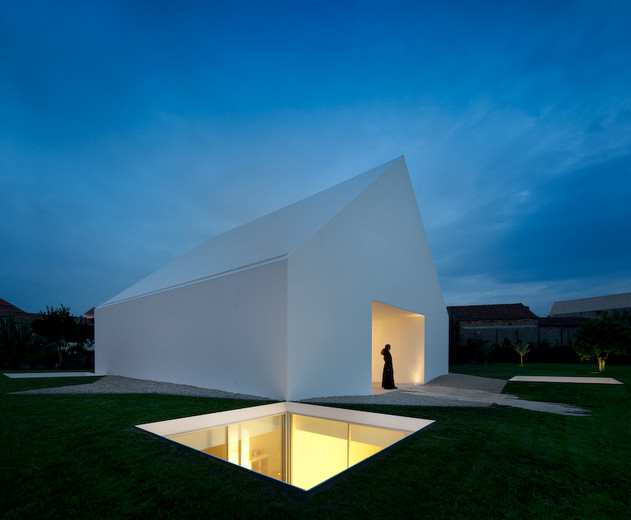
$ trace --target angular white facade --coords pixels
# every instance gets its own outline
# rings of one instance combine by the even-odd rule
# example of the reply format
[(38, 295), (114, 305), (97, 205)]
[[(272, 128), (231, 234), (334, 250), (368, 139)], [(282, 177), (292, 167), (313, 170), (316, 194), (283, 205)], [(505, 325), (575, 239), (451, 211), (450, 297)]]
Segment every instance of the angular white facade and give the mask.
[(383, 363), (380, 351), (386, 341), (392, 345), (396, 384), (426, 382), (448, 371), (448, 316), (404, 159), (399, 158), (310, 197), (213, 238), (96, 308), (96, 373), (194, 385), (289, 400), (321, 396), (371, 393), (372, 381), (379, 381)]

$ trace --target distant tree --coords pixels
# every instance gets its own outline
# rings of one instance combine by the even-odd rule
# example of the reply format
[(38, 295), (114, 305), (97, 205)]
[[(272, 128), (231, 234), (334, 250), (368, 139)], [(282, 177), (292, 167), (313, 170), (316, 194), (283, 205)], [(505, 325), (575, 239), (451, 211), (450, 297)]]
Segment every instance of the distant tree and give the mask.
[(601, 319), (590, 320), (579, 327), (572, 345), (574, 350), (580, 358), (587, 361), (595, 359), (597, 360), (599, 372), (604, 372), (606, 361), (610, 354), (627, 354), (631, 349), (631, 327), (626, 320), (612, 317), (606, 312)]
[(473, 338), (467, 338), (466, 343), (467, 347), (472, 352), (474, 360), (476, 360), (481, 357), (484, 363), (488, 363), (490, 353), (495, 349), (495, 345), (491, 345), (488, 340), (483, 340), (478, 337)]
[(81, 317), (75, 317), (70, 314), (70, 308), (61, 305), (57, 308), (46, 306), (46, 312), (40, 312), (41, 319), (34, 322), (34, 326), (36, 333), (45, 338), (56, 348), (57, 354), (57, 363), (55, 368), (59, 368), (62, 365), (65, 354), (78, 346), (82, 349), (85, 343), (93, 339), (93, 328), (89, 325)]
[(524, 367), (523, 359), (526, 354), (530, 352), (529, 344), (525, 343), (521, 340), (517, 341), (513, 348), (520, 356), (520, 365)]
[(18, 367), (28, 353), (29, 349), (33, 344), (34, 336), (30, 321), (26, 320), (20, 321), (16, 321), (13, 315), (9, 315), (0, 317), (0, 364), (14, 368)]

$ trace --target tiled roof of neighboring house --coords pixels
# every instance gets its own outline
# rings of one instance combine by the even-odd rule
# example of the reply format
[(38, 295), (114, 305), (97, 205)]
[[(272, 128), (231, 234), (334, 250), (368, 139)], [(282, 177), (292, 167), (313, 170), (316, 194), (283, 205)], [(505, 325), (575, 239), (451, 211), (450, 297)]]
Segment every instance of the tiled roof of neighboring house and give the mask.
[(92, 307), (92, 308), (85, 312), (84, 315), (87, 319), (94, 319), (94, 317), (95, 307)]
[(459, 306), (448, 306), (447, 309), (451, 318), (460, 321), (499, 321), (522, 320), (533, 320), (539, 318), (529, 308), (520, 303), (513, 304), (499, 304), (481, 305)]
[(591, 320), (590, 318), (570, 316), (571, 317), (547, 317), (539, 319), (539, 323), (540, 327), (544, 327), (563, 328), (563, 327), (572, 328), (578, 327), (584, 323)]
[(6, 316), (11, 314), (18, 320), (22, 320), (26, 319), (30, 320), (35, 319), (39, 315), (26, 312), (12, 304), (0, 298), (0, 316)]

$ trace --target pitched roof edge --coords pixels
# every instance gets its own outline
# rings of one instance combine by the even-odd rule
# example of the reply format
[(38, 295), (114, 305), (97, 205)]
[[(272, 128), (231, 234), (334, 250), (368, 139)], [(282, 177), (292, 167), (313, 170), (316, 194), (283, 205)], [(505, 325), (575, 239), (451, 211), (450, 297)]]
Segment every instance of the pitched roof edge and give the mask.
[(157, 294), (200, 283), (216, 278), (217, 278), (258, 267), (279, 261), (287, 258), (288, 254), (285, 254), (238, 267), (185, 282), (174, 284), (170, 286), (121, 299), (111, 299), (95, 308), (98, 309), (125, 302), (145, 297), (150, 295)]
[(488, 304), (476, 305), (454, 306), (447, 306), (447, 310), (452, 318), (455, 318), (461, 321), (484, 321), (528, 319), (532, 320), (540, 318), (532, 312), (529, 307), (521, 303), (512, 303), (510, 304)]
[[(288, 256), (297, 250), (313, 236), (318, 231), (337, 216), (345, 207), (379, 179), (395, 165), (402, 160), (405, 165), (404, 157), (400, 156), (394, 159), (300, 200), (226, 231), (213, 236), (156, 271), (150, 274), (103, 303), (100, 307), (149, 295), (196, 283), (213, 278), (218, 277)], [(238, 233), (255, 226), (260, 225), (267, 220), (277, 218), (284, 213), (291, 213), (292, 209), (307, 205), (323, 198), (326, 200), (328, 194), (337, 196), (337, 205), (342, 204), (338, 211), (328, 214), (324, 213), (310, 223), (318, 225), (298, 240), (296, 235), (284, 247), (277, 247), (276, 251), (268, 250), (272, 255), (265, 259), (243, 263), (234, 268), (224, 269), (219, 269), (214, 272), (197, 276), (192, 279), (184, 280), (173, 280), (164, 286), (157, 287), (155, 283), (147, 282), (183, 260), (195, 251), (202, 251), (211, 241), (222, 240), (222, 237), (229, 237), (231, 233)], [(370, 179), (371, 174), (374, 178)]]
[(290, 256), (312, 239), (315, 234), (316, 234), (345, 210), (352, 201), (357, 199), (362, 194), (372, 186), (387, 173), (390, 171), (395, 164), (402, 160), (407, 172), (407, 170), (404, 155), (401, 155), (396, 158), (348, 179), (338, 184), (328, 188), (294, 203), (294, 204), (298, 204), (303, 201), (337, 187), (348, 182), (355, 180), (360, 177), (373, 173), (380, 168), (384, 168), (383, 171), (357, 192), (351, 200), (336, 212), (330, 215), (329, 217), (320, 227), (315, 233), (307, 237), (288, 251), (286, 256)]

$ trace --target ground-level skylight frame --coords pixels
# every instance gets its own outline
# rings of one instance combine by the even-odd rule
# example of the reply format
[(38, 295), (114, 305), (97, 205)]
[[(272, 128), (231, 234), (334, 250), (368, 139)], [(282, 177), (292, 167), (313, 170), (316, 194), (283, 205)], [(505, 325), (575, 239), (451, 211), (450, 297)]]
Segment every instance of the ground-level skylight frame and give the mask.
[[(389, 447), (432, 424), (431, 420), (377, 413), (292, 402), (280, 402), (270, 404), (138, 425), (136, 427), (143, 430), (204, 452), (225, 462), (229, 462), (270, 479), (306, 491), (311, 491), (333, 477), (342, 473), (360, 461), (367, 460), (375, 455), (370, 454), (356, 461), (346, 461), (347, 467), (315, 483), (310, 480), (298, 479), (297, 471), (292, 469), (291, 461), (287, 453), (293, 453), (291, 445), (293, 435), (288, 434), (294, 416), (302, 421), (320, 421), (326, 424), (347, 423), (349, 430), (348, 444), (350, 445), (350, 427), (359, 428), (368, 433), (382, 429), (401, 433), (401, 435), (394, 434), (396, 440), (383, 448)], [(240, 439), (238, 447), (228, 448), (228, 429), (240, 424), (280, 417), (288, 418), (282, 420), (283, 436), (283, 465), (282, 476), (287, 477), (293, 472), (300, 483), (289, 483), (252, 468), (259, 457), (256, 449), (250, 450), (250, 445), (242, 446)], [(186, 440), (203, 432), (218, 431), (224, 427), (226, 434), (225, 456), (218, 456), (210, 450), (201, 449)], [(235, 457), (249, 457), (249, 462), (242, 464), (228, 459)], [(248, 454), (234, 452), (230, 458), (227, 453), (228, 449), (244, 451)]]

